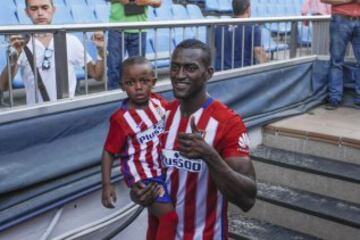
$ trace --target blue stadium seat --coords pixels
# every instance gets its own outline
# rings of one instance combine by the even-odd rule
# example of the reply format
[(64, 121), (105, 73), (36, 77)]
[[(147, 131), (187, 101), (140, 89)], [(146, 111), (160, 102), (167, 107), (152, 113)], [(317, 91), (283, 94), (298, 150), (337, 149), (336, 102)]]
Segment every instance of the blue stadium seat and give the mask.
[(218, 12), (219, 8), (220, 8), (218, 0), (205, 0), (205, 11), (212, 12)]
[(82, 5), (87, 5), (87, 4), (86, 0), (64, 0), (65, 3), (68, 8), (69, 8), (74, 5), (80, 5), (84, 6)]
[(72, 5), (70, 8), (70, 10), (75, 22), (78, 23), (93, 23), (97, 22), (95, 16), (94, 11), (93, 11), (86, 5)]
[(57, 24), (68, 24), (75, 23), (75, 21), (70, 12), (68, 8), (64, 6), (58, 6), (54, 15), (52, 23)]
[[(66, 5), (64, 1), (65, 0), (53, 0), (54, 5), (57, 7), (66, 7)], [(17, 0), (20, 1), (22, 0)]]
[(231, 13), (232, 11), (232, 5), (231, 0), (218, 0), (218, 3), (219, 7), (218, 11), (222, 13)]
[(25, 12), (24, 7), (18, 6), (16, 9), (16, 14), (19, 20), (19, 23), (22, 24), (32, 24), (32, 23), (31, 19), (27, 16)]
[(191, 19), (203, 19), (204, 17), (199, 6), (197, 5), (191, 4), (187, 4), (186, 7), (188, 12), (188, 16), (189, 15)]
[(110, 6), (107, 4), (96, 4), (94, 8), (95, 14), (97, 19), (101, 22), (108, 22), (109, 20), (110, 10)]
[(148, 11), (147, 15), (148, 17), (148, 21), (157, 21), (157, 16), (156, 16), (154, 8), (150, 6), (149, 8), (148, 6)]
[(0, 17), (1, 15), (0, 21), (0, 25), (8, 25), (19, 24), (19, 22), (15, 12), (16, 12), (16, 8), (15, 4), (11, 1), (2, 1), (2, 5), (0, 8)]
[(22, 7), (24, 10), (25, 6), (25, 1), (19, 0), (14, 0), (13, 3), (14, 3), (16, 7)]
[(110, 6), (110, 1), (102, 0), (86, 0), (87, 3), (89, 7), (99, 4), (105, 4), (109, 6)]
[(165, 5), (162, 5), (158, 8), (154, 8), (155, 12), (155, 14), (159, 20), (172, 20), (173, 18), (171, 7), (169, 4), (169, 6)]

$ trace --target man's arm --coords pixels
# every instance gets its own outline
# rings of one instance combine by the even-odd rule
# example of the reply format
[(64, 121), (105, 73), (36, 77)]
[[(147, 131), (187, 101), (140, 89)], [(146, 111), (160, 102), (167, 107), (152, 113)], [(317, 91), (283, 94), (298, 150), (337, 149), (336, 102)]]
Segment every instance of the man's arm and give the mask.
[(269, 60), (267, 55), (265, 51), (262, 47), (256, 47), (254, 48), (255, 58), (257, 63), (265, 63), (269, 61), (267, 60)]
[(97, 55), (98, 57), (95, 64), (92, 62), (87, 63), (88, 74), (93, 78), (98, 81), (101, 81), (103, 77), (104, 71), (104, 62), (103, 60), (105, 56), (104, 43), (104, 36), (102, 32), (95, 32), (92, 37), (92, 40), (97, 50)]
[(201, 158), (206, 162), (211, 176), (219, 190), (222, 192), (226, 199), (235, 204), (244, 211), (248, 211), (254, 205), (257, 191), (256, 185), (254, 168), (249, 157), (231, 157), (223, 159), (217, 151), (211, 146), (205, 142), (201, 136), (200, 131), (197, 130), (193, 118), (192, 121), (192, 133), (179, 133), (178, 138), (180, 145), (179, 150), (181, 154), (188, 158), (197, 159)]
[(157, 8), (161, 6), (161, 0), (135, 0), (135, 3), (140, 6), (151, 6), (155, 8)]
[(349, 3), (355, 3), (359, 1), (356, 0), (321, 0), (322, 3), (325, 3), (333, 5), (337, 5)]
[[(2, 71), (0, 77), (0, 90), (3, 91), (7, 91), (9, 87), (9, 78), (8, 69), (8, 65), (6, 65)], [(11, 67), (11, 74), (13, 80), (15, 75), (16, 75), (17, 70), (17, 66), (16, 64), (12, 66)]]
[[(17, 54), (16, 59), (12, 59), (15, 61), (12, 65), (11, 68), (11, 73), (12, 79), (10, 80), (13, 80), (17, 72), (17, 60), (21, 53), (25, 44), (25, 40), (19, 35), (13, 35), (9, 37), (10, 44), (12, 47), (16, 49)], [(8, 90), (9, 86), (9, 78), (8, 65), (6, 65), (2, 71), (0, 77), (0, 89), (1, 91), (5, 91)]]
[[(151, 6), (156, 8), (161, 6), (161, 0), (135, 0), (135, 3), (140, 6)], [(131, 1), (127, 0), (111, 0), (111, 3), (118, 3), (127, 4)]]

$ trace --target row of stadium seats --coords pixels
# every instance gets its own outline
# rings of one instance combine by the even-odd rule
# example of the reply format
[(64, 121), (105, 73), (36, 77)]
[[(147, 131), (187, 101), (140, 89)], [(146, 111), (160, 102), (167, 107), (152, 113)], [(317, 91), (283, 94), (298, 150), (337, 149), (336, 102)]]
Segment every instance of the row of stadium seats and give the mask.
[[(300, 11), (303, 0), (251, 0), (252, 15), (256, 17), (277, 16), (283, 16), (300, 15)], [(214, 12), (223, 14), (232, 12), (232, 0), (204, 0), (204, 6), (205, 11), (210, 12)]]
[[(56, 7), (56, 13), (54, 16), (53, 23), (56, 24), (82, 23), (99, 22), (107, 22), (109, 17), (110, 7), (110, 3), (104, 0), (55, 0), (54, 3)], [(28, 24), (32, 24), (30, 20), (26, 15), (25, 10), (25, 0), (7, 0), (2, 2), (2, 6), (0, 9), (0, 25)]]

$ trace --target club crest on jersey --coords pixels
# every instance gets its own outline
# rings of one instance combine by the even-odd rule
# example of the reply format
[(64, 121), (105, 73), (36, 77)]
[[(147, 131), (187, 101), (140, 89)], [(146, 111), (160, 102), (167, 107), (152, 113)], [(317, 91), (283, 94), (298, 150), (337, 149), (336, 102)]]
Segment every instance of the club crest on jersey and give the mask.
[(203, 169), (203, 161), (199, 159), (189, 159), (183, 156), (177, 151), (165, 149), (162, 150), (161, 158), (163, 165), (168, 168), (174, 167), (183, 170), (191, 172), (201, 172)]
[(238, 140), (239, 150), (244, 151), (249, 151), (250, 140), (247, 133), (242, 133)]
[(138, 132), (136, 135), (137, 138), (140, 144), (144, 144), (148, 142), (153, 140), (153, 139), (158, 137), (162, 132), (163, 134), (165, 127), (163, 119), (146, 130), (142, 132)]

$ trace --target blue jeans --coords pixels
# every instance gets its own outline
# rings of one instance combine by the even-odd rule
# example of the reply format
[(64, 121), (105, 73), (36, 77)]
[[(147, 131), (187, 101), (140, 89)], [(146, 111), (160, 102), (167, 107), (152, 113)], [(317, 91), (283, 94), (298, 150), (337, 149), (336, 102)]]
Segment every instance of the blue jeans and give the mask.
[[(139, 39), (141, 36), (141, 55), (145, 57), (146, 43), (146, 32), (142, 32), (141, 34), (137, 33), (130, 33), (124, 32), (124, 41), (122, 41), (122, 33), (118, 31), (109, 31), (108, 40), (108, 45), (107, 49), (108, 53), (107, 62), (108, 69), (107, 73), (108, 79), (108, 89), (110, 90), (119, 88), (119, 84), (121, 81), (121, 64), (123, 60), (123, 56), (127, 53), (128, 57), (140, 55), (140, 44)], [(124, 53), (122, 52), (124, 48)], [(122, 46), (124, 43), (124, 47)]]
[(356, 60), (357, 60), (355, 78), (355, 90), (356, 94), (355, 101), (356, 102), (360, 103), (360, 20), (351, 20), (345, 17), (337, 15), (333, 15), (330, 25), (330, 47), (331, 63), (329, 83), (329, 101), (334, 101), (341, 102), (343, 93), (343, 73), (344, 57), (346, 52), (346, 48), (349, 42), (351, 42)]

